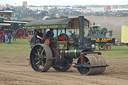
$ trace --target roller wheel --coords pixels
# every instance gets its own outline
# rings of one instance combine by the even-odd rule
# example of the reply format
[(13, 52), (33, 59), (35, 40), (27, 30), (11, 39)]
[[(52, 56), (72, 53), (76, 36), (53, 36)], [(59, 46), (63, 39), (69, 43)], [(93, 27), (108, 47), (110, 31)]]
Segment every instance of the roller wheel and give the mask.
[(98, 46), (99, 50), (105, 50), (105, 44), (99, 44)]
[(17, 29), (16, 32), (16, 37), (20, 39), (24, 38), (25, 37), (25, 33), (24, 29)]
[[(89, 66), (101, 66), (106, 65), (106, 64), (105, 60), (100, 56), (98, 55), (90, 56), (92, 55), (88, 56), (85, 56), (84, 59), (84, 65)], [(81, 74), (86, 75), (99, 74), (100, 74), (104, 72), (106, 67), (97, 67), (93, 68), (89, 67), (78, 67), (77, 69)], [(81, 64), (81, 58), (79, 58), (77, 62), (78, 65)]]
[[(89, 72), (90, 68), (82, 67), (78, 67), (77, 70), (82, 74), (87, 74)], [(85, 64), (90, 65), (90, 64), (89, 60), (85, 57), (84, 58), (84, 62)], [(79, 58), (77, 62), (77, 64), (81, 64), (81, 58)]]
[(0, 43), (1, 43), (5, 42), (3, 40), (4, 36), (3, 38), (4, 35), (4, 32), (2, 31), (0, 31)]
[(111, 49), (111, 44), (107, 43), (105, 46), (105, 50), (107, 51), (110, 51)]
[(59, 61), (61, 62), (60, 65), (62, 66), (58, 67), (55, 67), (53, 66), (54, 69), (59, 72), (65, 72), (70, 69), (71, 65), (72, 65), (73, 59), (71, 58), (65, 58)]
[(35, 71), (40, 72), (45, 72), (49, 70), (52, 64), (52, 58), (53, 60), (52, 53), (52, 52), (49, 46), (45, 44), (38, 44), (40, 45), (35, 45), (32, 49), (30, 55), (30, 62), (31, 66)]

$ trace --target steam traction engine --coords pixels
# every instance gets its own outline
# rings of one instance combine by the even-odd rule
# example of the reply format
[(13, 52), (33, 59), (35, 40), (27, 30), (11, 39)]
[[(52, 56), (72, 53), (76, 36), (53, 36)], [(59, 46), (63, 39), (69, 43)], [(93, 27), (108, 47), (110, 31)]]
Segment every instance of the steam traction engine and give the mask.
[(107, 28), (104, 28), (100, 29), (100, 26), (96, 25), (92, 25), (89, 30), (88, 37), (87, 35), (87, 40), (90, 42), (92, 42), (92, 44), (98, 43), (98, 46), (99, 50), (103, 50), (110, 51), (111, 49), (111, 44), (114, 44), (115, 42), (115, 38), (112, 37), (112, 30), (110, 31), (107, 30)]
[(3, 35), (6, 33), (6, 34), (11, 33), (15, 31), (16, 31), (16, 37), (20, 39), (25, 37), (25, 33), (26, 29), (24, 29), (24, 25), (28, 22), (18, 21), (13, 21), (11, 20), (12, 12), (13, 11), (4, 10), (0, 10), (0, 43), (4, 42), (1, 40)]
[[(93, 52), (91, 51), (92, 47), (90, 42), (84, 41), (86, 40), (84, 36), (84, 28), (89, 28), (90, 22), (82, 16), (79, 16), (79, 18), (72, 18), (56, 19), (52, 20), (36, 21), (30, 22), (26, 24), (26, 27), (31, 30), (34, 29), (34, 36), (31, 42), (32, 42), (31, 47), (32, 47), (30, 55), (30, 62), (31, 66), (35, 71), (40, 72), (44, 72), (48, 71), (52, 66), (56, 71), (64, 72), (68, 70), (71, 66), (73, 62), (73, 59), (78, 59), (76, 64), (73, 66), (82, 74), (88, 75), (91, 74), (99, 74), (104, 72), (107, 65), (101, 54), (100, 52)], [(45, 40), (43, 37), (43, 43), (36, 43), (36, 33), (37, 29), (42, 29), (43, 31), (44, 36), (46, 35), (47, 29), (52, 29), (50, 28), (54, 29), (54, 31), (58, 32), (53, 34), (57, 34), (53, 37), (47, 38), (45, 36)], [(72, 31), (70, 38), (66, 32), (68, 31)], [(65, 33), (60, 33), (57, 31), (62, 31), (60, 30), (65, 30)], [(94, 54), (96, 55), (91, 55)]]

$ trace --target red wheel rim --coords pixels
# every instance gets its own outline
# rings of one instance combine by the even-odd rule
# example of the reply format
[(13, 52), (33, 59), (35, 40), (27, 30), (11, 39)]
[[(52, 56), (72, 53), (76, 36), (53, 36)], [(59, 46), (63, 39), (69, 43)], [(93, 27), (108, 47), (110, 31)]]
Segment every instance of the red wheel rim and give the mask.
[(3, 40), (4, 36), (3, 38), (4, 32), (2, 31), (0, 31), (0, 43), (1, 43), (5, 42)]
[(20, 39), (25, 37), (25, 33), (24, 29), (19, 29), (17, 30), (16, 31), (16, 37)]

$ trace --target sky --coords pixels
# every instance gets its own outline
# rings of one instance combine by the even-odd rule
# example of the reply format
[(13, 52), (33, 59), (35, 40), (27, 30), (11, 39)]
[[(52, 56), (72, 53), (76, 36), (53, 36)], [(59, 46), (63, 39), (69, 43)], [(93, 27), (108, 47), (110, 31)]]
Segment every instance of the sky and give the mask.
[(28, 3), (28, 5), (34, 5), (38, 6), (49, 5), (128, 5), (128, 0), (0, 0), (0, 4), (4, 4), (3, 5), (7, 4), (19, 6), (22, 6), (23, 1), (27, 1)]

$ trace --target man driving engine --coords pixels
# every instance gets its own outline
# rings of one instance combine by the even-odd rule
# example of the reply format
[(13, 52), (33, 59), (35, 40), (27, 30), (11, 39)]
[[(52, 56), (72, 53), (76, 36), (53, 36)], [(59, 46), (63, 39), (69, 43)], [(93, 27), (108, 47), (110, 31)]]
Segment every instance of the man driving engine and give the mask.
[(36, 43), (41, 43), (41, 39), (43, 38), (43, 34), (41, 29), (38, 29), (36, 36)]

